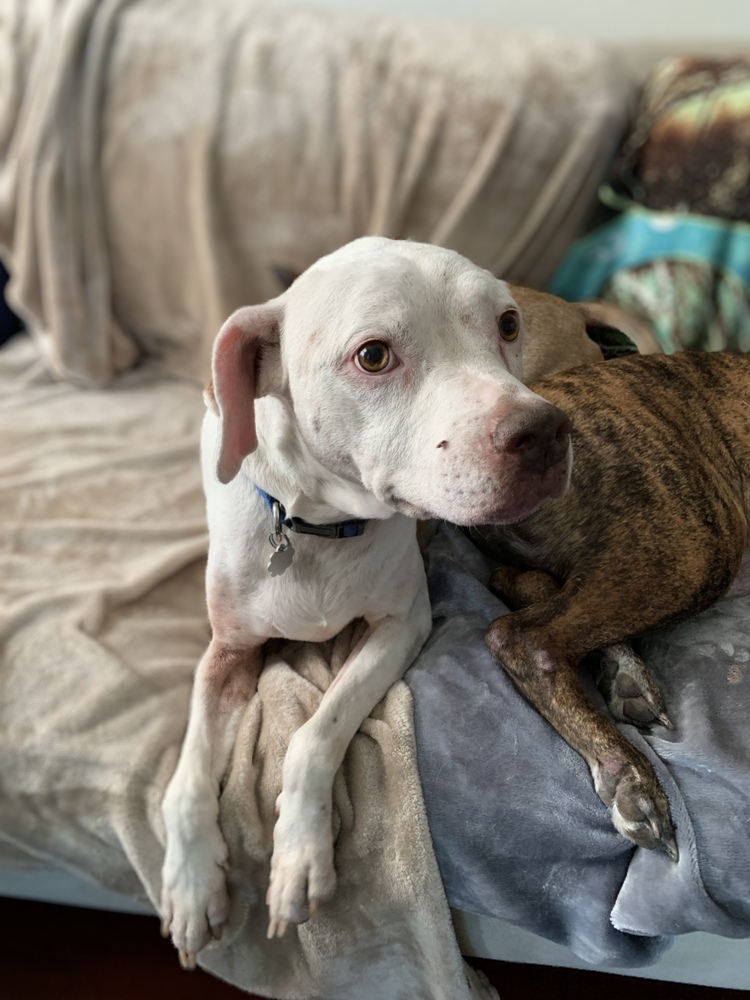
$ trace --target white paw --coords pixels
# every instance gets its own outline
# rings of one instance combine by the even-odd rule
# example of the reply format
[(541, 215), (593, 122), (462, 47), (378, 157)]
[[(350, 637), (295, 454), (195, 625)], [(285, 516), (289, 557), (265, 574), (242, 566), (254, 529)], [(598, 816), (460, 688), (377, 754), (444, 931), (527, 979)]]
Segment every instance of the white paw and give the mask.
[(213, 939), (219, 939), (229, 912), (230, 902), (226, 887), (227, 847), (217, 827), (186, 845), (182, 840), (169, 839), (162, 874), (162, 890), (161, 899), (162, 933), (165, 937), (170, 934), (178, 951), (181, 965), (187, 969), (195, 969), (197, 953)]
[(317, 819), (285, 796), (274, 831), (274, 846), (269, 887), (266, 899), (269, 909), (268, 938), (282, 937), (290, 924), (304, 923), (317, 912), (318, 905), (331, 899), (335, 891), (336, 879), (333, 863), (333, 846), (330, 813), (317, 810)]

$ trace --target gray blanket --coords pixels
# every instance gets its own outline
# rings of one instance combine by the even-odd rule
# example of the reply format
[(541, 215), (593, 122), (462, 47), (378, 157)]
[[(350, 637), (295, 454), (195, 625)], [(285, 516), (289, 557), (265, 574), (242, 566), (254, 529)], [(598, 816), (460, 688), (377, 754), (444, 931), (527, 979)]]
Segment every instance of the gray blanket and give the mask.
[[(643, 735), (630, 725), (621, 728), (652, 760), (670, 799), (681, 856), (676, 866), (664, 854), (637, 849), (612, 828), (608, 812), (595, 794), (586, 764), (521, 697), (484, 648), (483, 635), (488, 622), (506, 609), (485, 587), (492, 566), (460, 531), (442, 525), (430, 543), (428, 565), (435, 626), (429, 643), (406, 677), (414, 695), (420, 776), (439, 865), (450, 904), (465, 911), (503, 918), (568, 947), (591, 963), (624, 967), (649, 965), (670, 945), (670, 937), (698, 929), (730, 937), (750, 936), (750, 600), (746, 597), (721, 602), (696, 619), (647, 637), (638, 646), (661, 686), (676, 730)], [(589, 691), (604, 712), (603, 701), (591, 684)]]

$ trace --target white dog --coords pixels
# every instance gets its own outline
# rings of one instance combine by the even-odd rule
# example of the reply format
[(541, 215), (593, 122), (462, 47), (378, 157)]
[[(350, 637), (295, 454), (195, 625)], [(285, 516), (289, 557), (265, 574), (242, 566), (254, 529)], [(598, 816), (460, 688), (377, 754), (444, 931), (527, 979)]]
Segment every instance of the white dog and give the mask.
[[(271, 937), (308, 918), (335, 890), (331, 817), (332, 784), (350, 740), (369, 713), (416, 657), (432, 626), (423, 562), (416, 541), (416, 518), (438, 518), (465, 525), (512, 522), (528, 516), (545, 500), (562, 496), (569, 482), (571, 454), (566, 416), (520, 383), (525, 320), (509, 286), (453, 252), (423, 244), (365, 237), (318, 261), (281, 296), (263, 305), (239, 309), (224, 325), (216, 340), (201, 447), (210, 536), (206, 591), (213, 638), (198, 666), (184, 745), (162, 807), (168, 841), (163, 871), (162, 916), (186, 968), (226, 920), (229, 904), (225, 883), (226, 846), (218, 825), (218, 792), (242, 714), (255, 690), (266, 638), (326, 641), (355, 618), (365, 618), (369, 629), (323, 698), (316, 714), (295, 733), (285, 760), (268, 895)], [(600, 356), (587, 340), (579, 312), (581, 361)]]

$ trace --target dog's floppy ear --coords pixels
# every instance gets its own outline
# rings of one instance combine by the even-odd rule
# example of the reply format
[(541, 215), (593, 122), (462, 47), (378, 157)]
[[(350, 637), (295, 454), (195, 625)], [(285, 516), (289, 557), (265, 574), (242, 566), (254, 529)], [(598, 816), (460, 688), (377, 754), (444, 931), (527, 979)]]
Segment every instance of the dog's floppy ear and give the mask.
[(281, 297), (262, 305), (239, 308), (223, 325), (214, 344), (212, 364), (214, 394), (221, 421), (221, 441), (217, 467), (218, 479), (224, 484), (229, 483), (237, 474), (245, 457), (254, 451), (257, 445), (254, 406), (257, 390), (259, 352), (265, 347), (278, 343), (283, 310)]

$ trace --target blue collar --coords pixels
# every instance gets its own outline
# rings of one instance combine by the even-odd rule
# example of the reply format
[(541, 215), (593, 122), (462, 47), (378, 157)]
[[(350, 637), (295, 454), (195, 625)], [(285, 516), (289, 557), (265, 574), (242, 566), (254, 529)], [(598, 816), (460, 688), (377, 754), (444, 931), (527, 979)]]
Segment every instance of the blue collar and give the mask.
[(341, 522), (324, 524), (314, 524), (307, 522), (300, 518), (288, 516), (283, 505), (277, 500), (254, 483), (257, 491), (263, 499), (273, 514), (274, 504), (278, 503), (281, 516), (281, 523), (289, 529), (297, 533), (315, 535), (330, 538), (349, 538), (362, 535), (369, 520), (355, 519)]

